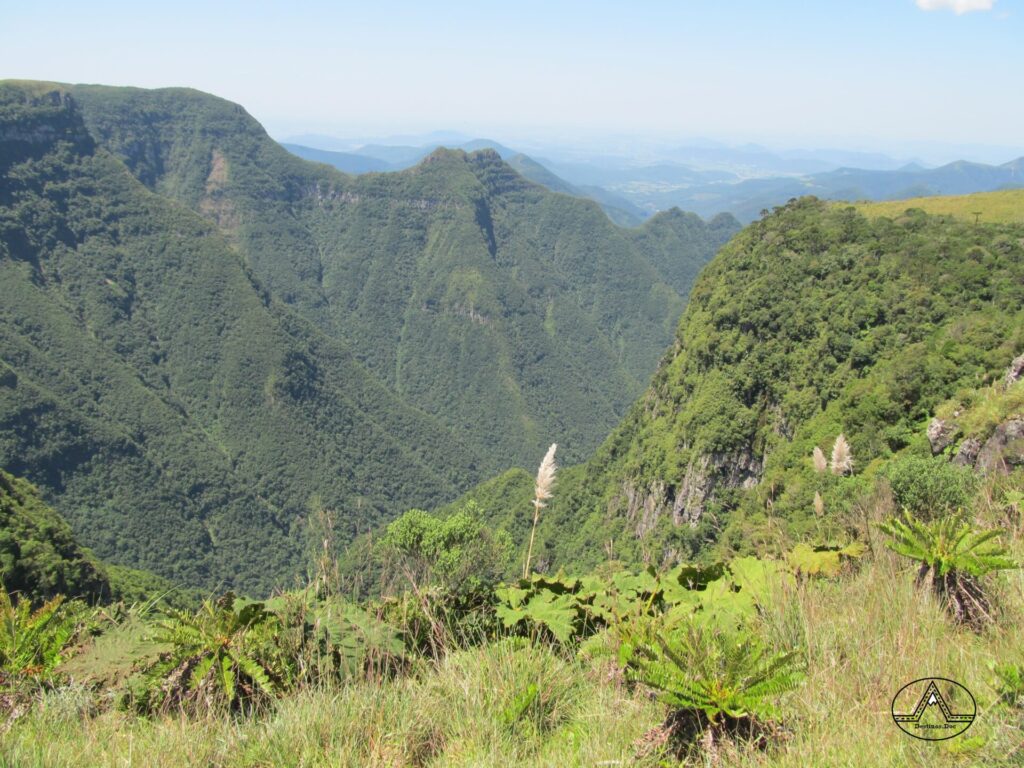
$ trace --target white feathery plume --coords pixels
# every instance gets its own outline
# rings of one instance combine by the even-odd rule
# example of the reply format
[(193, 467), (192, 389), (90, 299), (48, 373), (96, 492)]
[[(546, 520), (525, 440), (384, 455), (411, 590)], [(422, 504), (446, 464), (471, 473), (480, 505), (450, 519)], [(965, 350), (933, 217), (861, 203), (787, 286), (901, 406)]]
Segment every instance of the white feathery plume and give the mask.
[(853, 467), (853, 458), (848, 444), (843, 434), (839, 434), (833, 446), (831, 457), (831, 470), (833, 474), (842, 475), (852, 471)]
[(822, 473), (826, 471), (828, 467), (828, 462), (823, 452), (820, 447), (815, 446), (812, 455), (815, 472)]
[(533, 503), (535, 509), (528, 549), (524, 565), (523, 579), (529, 578), (531, 561), (536, 529), (539, 520), (540, 510), (546, 506), (546, 502), (551, 496), (557, 469), (554, 456), (557, 448), (557, 444), (552, 444), (545, 455), (538, 469), (535, 484), (535, 496)]
[(557, 448), (557, 444), (552, 444), (545, 455), (539, 467), (536, 477), (534, 507), (541, 508), (546, 506), (545, 501), (550, 498), (556, 475), (557, 467), (554, 456)]

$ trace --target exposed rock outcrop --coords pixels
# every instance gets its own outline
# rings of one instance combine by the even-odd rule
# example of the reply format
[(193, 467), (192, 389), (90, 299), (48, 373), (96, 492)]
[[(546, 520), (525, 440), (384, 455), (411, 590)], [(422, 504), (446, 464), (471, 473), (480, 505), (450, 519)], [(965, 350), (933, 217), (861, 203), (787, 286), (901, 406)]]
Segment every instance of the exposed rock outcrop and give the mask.
[(997, 427), (990, 438), (985, 442), (978, 453), (975, 465), (976, 469), (983, 472), (1008, 472), (1019, 466), (1024, 466), (1024, 418), (1016, 417), (1004, 422)]
[(701, 456), (690, 463), (675, 498), (672, 511), (674, 525), (679, 525), (685, 522), (695, 526), (704, 513), (708, 501), (712, 498), (717, 487), (734, 488), (738, 487), (749, 488), (759, 481), (763, 468), (763, 459), (756, 457), (748, 450), (725, 454), (716, 453)]
[(952, 463), (962, 466), (966, 466), (973, 467), (982, 446), (981, 442), (975, 438), (968, 438), (961, 443)]
[(753, 487), (760, 480), (764, 464), (763, 459), (744, 449), (736, 452), (703, 454), (692, 460), (678, 486), (671, 486), (660, 480), (655, 481), (645, 488), (628, 481), (624, 483), (622, 491), (626, 506), (627, 519), (631, 522), (637, 538), (644, 538), (656, 527), (661, 517), (670, 513), (673, 525), (697, 525), (718, 488)]
[(627, 481), (622, 488), (627, 504), (627, 519), (633, 524), (634, 532), (637, 538), (641, 539), (645, 538), (653, 531), (661, 517), (666, 514), (671, 504), (671, 492), (662, 481), (655, 481), (649, 488), (641, 490)]
[(1021, 379), (1024, 375), (1024, 353), (1013, 360), (1004, 377), (1004, 385), (1008, 388), (1013, 384)]
[[(984, 473), (1011, 471), (1015, 467), (1024, 465), (1024, 417), (1014, 412), (1012, 406), (1003, 412), (1002, 420), (990, 433), (970, 435), (961, 441), (952, 459), (954, 464), (970, 467)], [(933, 455), (941, 453), (954, 443), (961, 432), (961, 427), (957, 422), (962, 413), (958, 409), (947, 419), (933, 418), (927, 429), (927, 435)], [(986, 397), (1002, 398), (1002, 392), (1007, 392), (1024, 378), (1024, 353), (1012, 361), (1002, 380), (1002, 386), (996, 385)]]
[(934, 417), (927, 428), (927, 435), (933, 455), (939, 454), (952, 444), (956, 436), (959, 432), (960, 428), (956, 423), (949, 421), (945, 421), (936, 417)]

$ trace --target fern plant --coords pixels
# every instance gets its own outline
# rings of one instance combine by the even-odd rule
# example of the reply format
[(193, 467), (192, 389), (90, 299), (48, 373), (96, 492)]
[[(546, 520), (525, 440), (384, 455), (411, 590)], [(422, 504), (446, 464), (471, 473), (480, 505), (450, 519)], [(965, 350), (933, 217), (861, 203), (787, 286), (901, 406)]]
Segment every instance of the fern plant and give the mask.
[(724, 736), (745, 730), (750, 734), (779, 717), (774, 701), (782, 694), (796, 687), (804, 677), (802, 657), (796, 650), (775, 653), (745, 629), (728, 630), (699, 622), (687, 622), (675, 631), (661, 632), (656, 624), (645, 622), (620, 628), (620, 658), (627, 679), (658, 691), (659, 698), (673, 709), (668, 722), (693, 733), (703, 731), (705, 750), (712, 750)]
[(991, 604), (979, 580), (989, 572), (1020, 567), (997, 540), (1004, 532), (1000, 529), (976, 530), (959, 515), (949, 516), (925, 523), (905, 509), (903, 516), (880, 524), (879, 528), (892, 538), (886, 544), (893, 551), (919, 563), (915, 583), (920, 587), (929, 586), (956, 622), (978, 629), (992, 618)]
[(46, 681), (64, 657), (64, 652), (76, 635), (82, 612), (81, 606), (75, 603), (65, 603), (61, 595), (53, 598), (34, 610), (29, 600), (25, 599), (15, 602), (7, 590), (0, 584), (0, 671), (9, 682), (19, 682), (29, 678), (38, 681)]
[(287, 662), (277, 650), (272, 638), (281, 628), (276, 615), (267, 611), (263, 603), (254, 602), (237, 609), (234, 594), (228, 593), (216, 601), (206, 600), (196, 613), (170, 609), (165, 620), (158, 624), (157, 639), (169, 645), (171, 650), (164, 654), (146, 677), (146, 688), (139, 700), (140, 707), (147, 710), (168, 709), (177, 706), (187, 708), (211, 708), (222, 705), (233, 709), (250, 708), (274, 694), (277, 689), (275, 678), (279, 681), (290, 677)]
[[(336, 595), (317, 598), (314, 585), (310, 589), (282, 594), (267, 601), (263, 607), (277, 617), (267, 633), (275, 651), (269, 658), (282, 659), (288, 684), (317, 686), (323, 682), (344, 680), (358, 675), (387, 673), (403, 665), (406, 651), (402, 633), (382, 619)], [(263, 656), (268, 657), (267, 649), (263, 649)]]
[(1009, 706), (1024, 709), (1024, 657), (1019, 663), (1011, 662), (1000, 664), (992, 662), (988, 666), (994, 675), (993, 685), (1001, 702)]

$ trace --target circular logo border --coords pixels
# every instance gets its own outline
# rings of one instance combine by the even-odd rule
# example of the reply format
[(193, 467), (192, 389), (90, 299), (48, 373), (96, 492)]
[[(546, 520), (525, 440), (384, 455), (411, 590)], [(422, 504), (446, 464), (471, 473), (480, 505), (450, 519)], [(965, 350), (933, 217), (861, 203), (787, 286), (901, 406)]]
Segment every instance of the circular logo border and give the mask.
[[(914, 738), (925, 741), (942, 741), (958, 737), (967, 731), (973, 725), (977, 715), (977, 701), (969, 689), (958, 681), (943, 677), (931, 676), (917, 679), (908, 683), (900, 688), (894, 696), (890, 705), (890, 714), (895, 725), (904, 733)], [(942, 681), (950, 683), (962, 689), (971, 699), (973, 710), (972, 719), (963, 729), (954, 734), (937, 738), (916, 735), (902, 726), (896, 719), (895, 702), (907, 688), (926, 681)]]

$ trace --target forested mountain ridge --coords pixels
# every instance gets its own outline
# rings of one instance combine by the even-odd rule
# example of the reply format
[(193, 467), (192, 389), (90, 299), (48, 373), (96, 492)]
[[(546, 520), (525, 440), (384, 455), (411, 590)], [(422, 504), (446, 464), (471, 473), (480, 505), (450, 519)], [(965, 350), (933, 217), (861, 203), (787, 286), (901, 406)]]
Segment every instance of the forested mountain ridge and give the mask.
[(409, 171), (353, 177), (296, 158), (272, 140), (240, 106), (187, 89), (142, 90), (73, 85), (90, 133), (154, 190), (174, 197), (210, 218), (234, 241), (254, 274), (268, 289), (332, 336), (348, 342), (362, 362), (404, 400), (428, 412), (461, 436), (487, 473), (533, 462), (553, 431), (562, 435), (567, 456), (582, 460), (614, 426), (644, 385), (671, 337), (693, 275), (739, 227), (729, 216), (706, 226), (700, 219), (670, 216), (651, 225), (658, 238), (615, 227), (594, 203), (550, 192), (521, 178), (492, 149), (472, 152), (437, 150)]
[[(512, 463), (532, 464), (536, 447), (557, 432), (580, 457), (610, 429), (647, 378), (682, 307), (686, 278), (729, 234), (729, 221), (702, 231), (698, 220), (665, 218), (638, 230), (618, 230), (592, 202), (554, 194), (524, 180), (491, 152), (438, 151), (412, 171), (355, 179), (294, 157), (273, 142), (239, 106), (190, 90), (149, 91), (9, 82), (0, 84), (0, 336), (0, 466), (39, 485), (85, 545), (106, 561), (144, 568), (183, 584), (261, 592), (294, 576), (307, 542), (306, 515), (315, 503), (337, 509), (341, 542), (412, 506), (436, 505)], [(647, 232), (668, 243), (664, 252), (638, 244)], [(645, 253), (658, 255), (666, 277)]]
[(344, 347), (271, 297), (209, 222), (185, 208), (145, 189), (116, 158), (95, 146), (72, 99), (61, 89), (41, 84), (0, 85), (0, 356), (0, 465), (40, 485), (84, 543), (105, 560), (146, 568), (185, 584), (264, 590), (295, 573), (304, 545), (303, 518), (314, 500), (353, 512), (339, 521), (343, 536), (429, 497), (443, 502), (477, 475), (472, 458), (450, 431), (393, 396)]
[(173, 583), (149, 572), (102, 562), (89, 550), (81, 545), (62, 516), (43, 501), (37, 488), (27, 481), (0, 470), (0, 588), (18, 601), (25, 600), (35, 607), (44, 602), (62, 598), (76, 598), (92, 603), (106, 603), (119, 600), (128, 603), (143, 603), (155, 600), (163, 604), (190, 606), (197, 601), (201, 590), (183, 589)]
[[(470, 151), (492, 148), (523, 177), (552, 191), (597, 201), (612, 221), (620, 226), (627, 227), (637, 226), (647, 218), (647, 214), (624, 198), (604, 189), (596, 187), (584, 188), (577, 187), (562, 179), (542, 165), (526, 155), (487, 141), (475, 141), (456, 145), (452, 148)], [(405, 170), (417, 164), (433, 151), (443, 145), (425, 147), (406, 161), (392, 162), (365, 154), (331, 151), (282, 142), (283, 147), (296, 156), (315, 162), (325, 163), (345, 173), (356, 174)]]
[[(693, 290), (673, 346), (648, 390), (589, 462), (563, 470), (555, 497), (544, 512), (542, 562), (550, 567), (586, 568), (606, 559), (676, 561), (728, 551), (757, 549), (768, 537), (794, 541), (821, 529), (813, 498), (819, 492), (833, 532), (894, 456), (932, 457), (925, 430), (938, 408), (953, 412), (948, 398), (995, 403), (1003, 394), (978, 394), (977, 388), (999, 380), (1024, 347), (1024, 226), (1012, 224), (980, 225), (911, 210), (896, 218), (866, 218), (851, 208), (807, 198), (793, 202), (744, 230), (704, 269)], [(470, 493), (501, 524), (522, 532), (533, 484), (526, 475), (511, 474)], [(816, 446), (827, 456), (840, 433), (847, 438), (853, 458), (853, 472), (816, 474), (811, 458)]]

